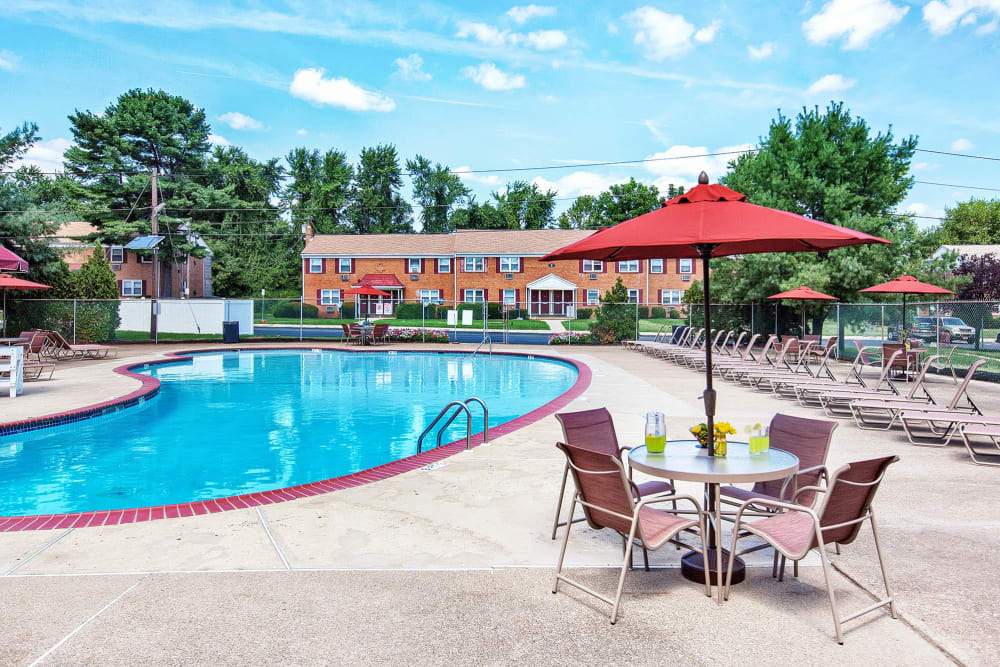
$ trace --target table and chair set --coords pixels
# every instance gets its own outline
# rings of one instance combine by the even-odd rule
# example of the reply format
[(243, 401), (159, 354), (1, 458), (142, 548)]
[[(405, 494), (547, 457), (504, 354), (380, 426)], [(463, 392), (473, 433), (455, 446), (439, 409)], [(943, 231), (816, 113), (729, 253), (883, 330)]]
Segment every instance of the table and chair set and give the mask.
[(352, 343), (360, 345), (373, 345), (377, 343), (388, 343), (389, 324), (368, 324), (360, 323), (346, 323), (342, 324), (343, 337), (348, 343)]
[[(700, 586), (721, 605), (729, 596), (731, 587), (745, 580), (744, 554), (770, 548), (774, 551), (771, 576), (783, 580), (786, 561), (791, 560), (797, 577), (799, 562), (815, 549), (819, 555), (838, 643), (843, 643), (843, 623), (888, 605), (891, 617), (897, 616), (886, 573), (872, 502), (889, 466), (899, 460), (896, 455), (854, 462), (832, 470), (825, 465), (836, 423), (777, 414), (770, 423), (770, 448), (753, 454), (746, 443), (729, 442), (726, 456), (713, 456), (695, 440), (668, 440), (662, 453), (652, 452), (646, 446), (620, 447), (610, 413), (604, 408), (556, 415), (563, 429), (563, 441), (556, 445), (567, 456), (552, 531), (553, 540), (560, 526), (565, 528), (553, 585), (553, 594), (565, 583), (611, 605), (611, 624), (618, 618), (626, 575), (633, 567), (633, 551), (636, 546), (643, 552), (645, 570), (649, 570), (649, 553), (670, 543), (687, 550), (680, 560), (680, 575)], [(885, 597), (858, 611), (841, 617), (832, 587), (827, 544), (836, 550), (855, 541), (865, 522), (870, 524), (885, 588)], [(601, 594), (567, 575), (563, 567), (573, 525), (585, 520), (592, 529), (612, 529), (622, 537), (623, 560), (614, 597)], [(704, 485), (702, 498), (678, 492), (677, 481)], [(562, 516), (568, 477), (575, 485), (568, 516)], [(633, 471), (639, 471), (656, 479), (640, 483), (633, 481)], [(723, 544), (723, 523), (731, 524), (731, 542)]]

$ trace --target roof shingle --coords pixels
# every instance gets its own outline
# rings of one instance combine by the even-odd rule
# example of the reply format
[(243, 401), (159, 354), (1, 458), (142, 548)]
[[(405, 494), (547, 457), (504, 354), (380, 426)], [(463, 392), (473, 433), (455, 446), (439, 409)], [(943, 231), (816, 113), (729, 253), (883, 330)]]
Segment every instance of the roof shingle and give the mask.
[(543, 255), (593, 234), (592, 230), (540, 229), (536, 230), (460, 230), (454, 233), (430, 234), (317, 235), (308, 241), (302, 254), (309, 256), (393, 257), (488, 255)]

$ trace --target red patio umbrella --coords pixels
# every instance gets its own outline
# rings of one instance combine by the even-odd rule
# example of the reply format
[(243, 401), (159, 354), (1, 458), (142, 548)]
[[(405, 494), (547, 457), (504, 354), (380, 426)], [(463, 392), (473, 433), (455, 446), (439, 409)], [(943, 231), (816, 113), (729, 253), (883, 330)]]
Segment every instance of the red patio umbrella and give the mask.
[(955, 295), (952, 291), (927, 283), (922, 282), (909, 275), (902, 275), (896, 279), (860, 290), (861, 293), (871, 293), (902, 294), (903, 301), (902, 322), (902, 330), (905, 330), (906, 322), (906, 295), (911, 294), (940, 294)]
[(7, 274), (0, 273), (0, 288), (3, 292), (3, 335), (6, 336), (7, 311), (6, 310), (6, 298), (8, 290), (31, 290), (50, 289), (51, 287), (46, 285), (26, 280)]
[(4, 271), (27, 272), (29, 267), (28, 263), (12, 251), (0, 245), (0, 271)]
[(803, 285), (794, 289), (769, 296), (768, 299), (773, 300), (797, 300), (802, 302), (802, 334), (805, 335), (806, 329), (806, 318), (805, 305), (806, 301), (837, 301), (837, 298), (817, 291), (807, 286)]
[[(376, 296), (380, 297), (385, 296), (391, 296), (391, 294), (368, 285), (360, 285), (344, 291), (345, 295), (365, 296), (369, 297)], [(358, 313), (358, 301), (357, 297), (355, 301), (356, 308), (355, 312)], [(369, 311), (370, 309), (370, 300), (369, 302)], [(366, 313), (366, 322), (368, 313)]]

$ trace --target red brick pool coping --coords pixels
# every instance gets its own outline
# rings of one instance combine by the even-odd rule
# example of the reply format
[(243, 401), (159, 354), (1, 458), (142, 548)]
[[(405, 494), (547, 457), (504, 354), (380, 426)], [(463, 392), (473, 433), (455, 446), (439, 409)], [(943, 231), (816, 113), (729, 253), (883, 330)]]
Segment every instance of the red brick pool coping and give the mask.
[[(351, 474), (320, 481), (266, 491), (186, 503), (130, 509), (46, 515), (0, 517), (0, 532), (78, 528), (133, 523), (160, 519), (186, 517), (260, 506), (328, 493), (372, 483), (432, 464), (465, 450), (464, 438), (421, 453)], [(28, 430), (81, 420), (105, 414), (110, 409), (123, 409), (155, 396), (161, 383), (156, 378), (136, 373), (132, 369), (190, 359), (189, 354), (230, 350), (283, 350), (320, 349), (347, 352), (401, 352), (424, 354), (465, 354), (445, 349), (395, 350), (367, 350), (314, 345), (307, 348), (282, 346), (195, 349), (167, 353), (165, 359), (130, 363), (115, 368), (114, 372), (139, 380), (143, 386), (125, 396), (65, 412), (1, 424), (0, 429), (23, 427)], [(553, 414), (584, 392), (591, 384), (592, 374), (588, 365), (574, 360), (545, 354), (510, 352), (505, 351), (493, 354), (555, 360), (574, 366), (578, 372), (577, 380), (570, 389), (554, 399), (534, 410), (488, 430), (491, 439), (508, 434)], [(472, 440), (473, 447), (482, 444), (483, 434), (475, 434)]]

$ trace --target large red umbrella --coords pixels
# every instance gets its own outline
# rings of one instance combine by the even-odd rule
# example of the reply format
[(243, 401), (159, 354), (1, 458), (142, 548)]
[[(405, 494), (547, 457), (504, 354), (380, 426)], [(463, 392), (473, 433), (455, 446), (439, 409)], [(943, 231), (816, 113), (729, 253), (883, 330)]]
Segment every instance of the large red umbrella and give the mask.
[(804, 335), (806, 331), (806, 322), (805, 301), (837, 301), (837, 298), (817, 291), (807, 286), (803, 285), (794, 289), (769, 296), (768, 299), (773, 300), (797, 300), (802, 302), (802, 334)]
[(909, 275), (903, 275), (890, 281), (860, 290), (861, 293), (871, 293), (902, 294), (903, 301), (902, 322), (902, 330), (905, 330), (906, 322), (906, 295), (911, 294), (924, 294), (955, 295), (952, 291), (928, 283), (922, 282)]
[[(390, 293), (380, 290), (369, 285), (360, 285), (344, 291), (345, 295), (365, 296), (369, 297), (369, 302), (368, 309), (370, 312), (370, 297), (375, 296), (381, 297), (383, 296), (387, 297), (392, 295)], [(356, 297), (356, 308), (355, 313), (358, 314), (358, 300)], [(366, 322), (368, 313), (366, 313)]]
[(46, 285), (26, 280), (7, 274), (0, 273), (0, 288), (3, 292), (3, 333), (6, 337), (6, 325), (7, 319), (6, 302), (7, 290), (29, 290), (50, 289), (51, 287)]
[(12, 251), (0, 245), (0, 271), (6, 271), (27, 272), (29, 267), (28, 263)]

